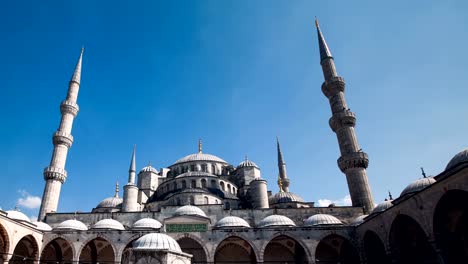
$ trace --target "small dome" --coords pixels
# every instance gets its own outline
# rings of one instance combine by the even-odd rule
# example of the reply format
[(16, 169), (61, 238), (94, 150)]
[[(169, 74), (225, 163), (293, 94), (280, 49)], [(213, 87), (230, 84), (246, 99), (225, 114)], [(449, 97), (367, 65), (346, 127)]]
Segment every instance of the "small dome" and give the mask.
[(43, 222), (34, 222), (32, 223), (36, 225), (36, 229), (43, 231), (51, 231), (52, 229), (49, 225)]
[(400, 195), (400, 197), (403, 197), (405, 195), (417, 192), (436, 182), (436, 180), (432, 177), (426, 177), (417, 180), (410, 184), (404, 189)]
[(117, 208), (122, 204), (123, 200), (122, 198), (113, 196), (115, 197), (109, 197), (103, 200), (98, 204), (96, 208)]
[(307, 226), (313, 226), (332, 225), (339, 225), (343, 223), (337, 218), (331, 215), (325, 214), (317, 214), (315, 215), (309, 217), (309, 218), (305, 220), (304, 225)]
[(150, 165), (147, 166), (141, 169), (139, 173), (146, 172), (151, 172), (157, 174), (158, 174), (158, 173), (157, 169), (156, 169)]
[(451, 169), (455, 167), (459, 164), (468, 161), (468, 148), (466, 148), (455, 155), (449, 162), (445, 170), (447, 170)]
[(134, 229), (160, 229), (162, 225), (160, 222), (154, 219), (150, 218), (142, 218), (134, 223), (133, 226)]
[(269, 197), (269, 203), (271, 204), (286, 203), (297, 202), (304, 203), (304, 200), (299, 196), (293, 193), (289, 192), (279, 192), (274, 195)]
[(254, 164), (254, 162), (247, 159), (243, 161), (236, 167), (239, 168), (250, 167), (254, 167), (259, 169), (259, 168), (255, 162)]
[(264, 228), (262, 227), (281, 226), (296, 226), (294, 222), (289, 218), (285, 216), (281, 215), (270, 215), (261, 220), (258, 226)]
[(209, 154), (201, 153), (197, 153), (195, 154), (191, 154), (184, 157), (176, 161), (172, 166), (178, 164), (187, 162), (198, 161), (210, 161), (222, 163), (227, 163), (227, 162), (220, 158), (216, 156)]
[(245, 220), (239, 217), (233, 216), (226, 216), (217, 222), (215, 226), (219, 228), (230, 227), (245, 227), (249, 228), (250, 226)]
[(133, 242), (133, 250), (169, 250), (178, 252), (182, 252), (182, 251), (178, 243), (171, 237), (165, 234), (159, 233), (151, 233), (145, 235)]
[(351, 225), (356, 226), (354, 225), (358, 225), (364, 222), (364, 218), (368, 216), (369, 215), (363, 215), (356, 217), (351, 223)]
[(56, 230), (79, 230), (84, 231), (88, 230), (87, 226), (82, 222), (74, 219), (69, 219), (71, 220), (66, 220), (61, 223), (54, 228)]
[(7, 212), (6, 210), (7, 216), (8, 217), (12, 219), (17, 220), (23, 221), (30, 222), (31, 222), (30, 218), (28, 217), (23, 213), (17, 210), (8, 210)]
[(392, 200), (385, 200), (385, 201), (379, 204), (373, 209), (372, 213), (377, 213), (382, 212), (393, 206)]
[(97, 223), (93, 225), (92, 229), (108, 229), (121, 230), (125, 230), (124, 226), (119, 222), (113, 219), (104, 219), (97, 222)]
[(179, 208), (174, 212), (174, 216), (191, 215), (196, 215), (204, 217), (207, 217), (204, 211), (199, 208), (195, 206), (190, 205), (186, 205)]

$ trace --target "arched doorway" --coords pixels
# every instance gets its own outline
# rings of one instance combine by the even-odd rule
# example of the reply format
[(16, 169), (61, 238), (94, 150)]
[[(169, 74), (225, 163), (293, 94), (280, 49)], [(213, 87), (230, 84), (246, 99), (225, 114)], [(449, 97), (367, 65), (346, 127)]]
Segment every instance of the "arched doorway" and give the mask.
[(435, 252), (429, 243), (427, 238), (423, 230), (415, 220), (406, 215), (398, 215), (393, 222), (390, 231), (390, 242), (393, 258), (396, 263), (419, 263), (423, 264), (434, 263), (438, 263)]
[(106, 240), (99, 237), (92, 240), (85, 245), (81, 251), (79, 259), (79, 263), (89, 264), (104, 263), (114, 263), (115, 257), (114, 251), (110, 243)]
[(186, 253), (193, 255), (191, 262), (193, 264), (203, 264), (207, 263), (207, 261), (206, 254), (204, 249), (198, 242), (191, 238), (187, 237), (183, 237), (178, 240), (177, 241), (183, 252)]
[(229, 237), (222, 241), (218, 246), (215, 253), (215, 264), (230, 264), (237, 263), (239, 264), (256, 263), (256, 258), (255, 253), (250, 244), (242, 238), (233, 236), (234, 237)]
[(32, 264), (37, 260), (38, 256), (38, 246), (36, 241), (34, 237), (30, 235), (23, 237), (18, 243), (15, 248), (13, 254), (10, 259), (9, 263), (18, 263), (25, 264), (23, 263)]
[(264, 252), (264, 263), (269, 264), (282, 263), (280, 264), (308, 263), (306, 254), (304, 248), (295, 240), (290, 237), (282, 235), (271, 240), (267, 245)]
[(364, 246), (364, 252), (366, 256), (367, 262), (369, 264), (385, 264), (389, 263), (388, 258), (385, 251), (385, 248), (382, 242), (376, 233), (372, 231), (367, 231), (364, 236), (363, 242)]
[(3, 264), (8, 257), (7, 253), (9, 252), (9, 243), (10, 243), (9, 239), (8, 234), (5, 228), (0, 224), (0, 260)]
[(69, 243), (65, 239), (61, 238), (56, 238), (45, 246), (41, 254), (40, 263), (46, 263), (50, 264), (65, 263), (63, 264), (73, 263), (73, 251)]
[(140, 237), (135, 237), (137, 238), (132, 239), (130, 243), (128, 243), (122, 252), (121, 259), (121, 263), (129, 263), (130, 259), (130, 257), (131, 251), (133, 247), (133, 242), (137, 240)]
[(334, 264), (332, 263), (359, 264), (360, 260), (358, 253), (352, 244), (346, 239), (338, 235), (329, 235), (321, 240), (318, 245), (316, 249), (315, 258), (316, 263), (321, 263)]
[(451, 190), (442, 196), (437, 205), (434, 214), (434, 232), (437, 245), (441, 250), (442, 255), (446, 263), (468, 263), (468, 192), (460, 190)]

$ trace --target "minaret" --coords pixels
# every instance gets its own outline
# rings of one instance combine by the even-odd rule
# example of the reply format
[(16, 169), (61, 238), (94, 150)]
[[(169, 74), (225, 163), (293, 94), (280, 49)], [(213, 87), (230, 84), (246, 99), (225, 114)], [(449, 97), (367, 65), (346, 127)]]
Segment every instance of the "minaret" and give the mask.
[(353, 206), (363, 207), (366, 214), (373, 210), (374, 206), (373, 200), (366, 172), (368, 165), (368, 155), (359, 147), (356, 135), (354, 129), (356, 122), (355, 114), (351, 112), (347, 105), (344, 93), (345, 87), (344, 79), (337, 74), (333, 57), (321, 32), (317, 19), (316, 24), (320, 53), (320, 62), (324, 76), (325, 81), (322, 85), (322, 91), (329, 100), (332, 112), (332, 116), (329, 121), (331, 129), (336, 133), (339, 145), (341, 156), (338, 160), (338, 165), (340, 169), (346, 176), (349, 190)]
[(129, 171), (129, 175), (128, 182), (124, 187), (124, 194), (122, 207), (122, 211), (127, 212), (138, 211), (139, 209), (138, 198), (138, 188), (135, 184), (136, 166), (136, 146), (134, 146)]
[(79, 110), (77, 103), (77, 98), (80, 85), (81, 76), (82, 60), (84, 49), (82, 48), (80, 55), (70, 82), (66, 99), (61, 103), (60, 108), (62, 116), (59, 128), (53, 135), (53, 142), (54, 148), (52, 157), (49, 166), (44, 169), (44, 178), (46, 182), (39, 214), (38, 220), (43, 221), (45, 217), (46, 213), (54, 212), (57, 210), (61, 188), (67, 177), (67, 173), (65, 167), (68, 151), (74, 141), (71, 133), (73, 122)]
[(287, 192), (289, 192), (289, 181), (286, 170), (286, 165), (284, 161), (283, 156), (280, 145), (278, 137), (277, 138), (277, 151), (278, 159), (279, 179), (278, 183), (279, 182), (281, 181), (281, 187), (282, 191)]

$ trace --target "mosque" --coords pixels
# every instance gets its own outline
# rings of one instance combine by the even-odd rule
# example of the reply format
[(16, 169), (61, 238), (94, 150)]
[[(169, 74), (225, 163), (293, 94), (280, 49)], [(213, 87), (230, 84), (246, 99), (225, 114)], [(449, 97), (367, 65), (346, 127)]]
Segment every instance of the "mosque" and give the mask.
[(72, 125), (79, 110), (77, 100), (81, 77), (83, 50), (80, 55), (70, 82), (66, 99), (59, 104), (62, 115), (58, 130), (53, 135), (53, 152), (50, 164), (43, 171), (45, 186), (38, 221), (34, 222), (18, 210), (0, 211), (0, 255), (3, 263), (166, 263), (170, 264), (209, 263), (468, 263), (468, 149), (463, 150), (451, 159), (444, 171), (435, 176), (426, 175), (407, 186), (398, 197), (391, 197), (375, 206), (366, 174), (368, 156), (359, 145), (355, 132), (356, 116), (350, 111), (345, 98), (345, 80), (338, 75), (332, 54), (316, 21), (320, 58), (324, 79), (321, 89), (330, 104), (332, 114), (328, 124), (336, 135), (341, 155), (337, 161), (340, 170), (345, 174), (353, 206), (316, 207), (313, 202), (305, 201), (291, 189), (279, 140), (277, 144), (279, 193), (272, 194), (261, 174), (261, 170), (253, 161), (246, 159), (236, 166), (215, 155), (204, 153), (201, 140), (197, 152), (181, 158), (173, 164), (158, 170), (150, 165), (138, 170), (135, 160), (136, 149), (131, 156), (127, 182), (123, 187), (123, 197), (119, 197), (118, 184), (114, 196), (102, 200), (89, 212), (72, 213), (56, 212), (62, 186), (68, 177), (65, 167), (68, 150), (73, 144)]

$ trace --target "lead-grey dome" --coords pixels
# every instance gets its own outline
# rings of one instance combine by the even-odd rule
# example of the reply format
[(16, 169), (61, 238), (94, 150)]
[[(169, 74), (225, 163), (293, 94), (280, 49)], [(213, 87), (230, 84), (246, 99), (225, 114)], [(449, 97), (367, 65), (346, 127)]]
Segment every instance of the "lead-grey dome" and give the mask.
[(400, 195), (400, 197), (403, 197), (405, 195), (417, 192), (436, 182), (436, 180), (432, 177), (426, 177), (419, 179), (410, 184), (404, 189)]
[(311, 216), (307, 219), (305, 220), (304, 225), (307, 226), (313, 226), (332, 225), (339, 225), (343, 223), (337, 218), (331, 215), (327, 214), (317, 214)]
[(284, 203), (297, 202), (304, 203), (304, 200), (299, 196), (293, 193), (289, 192), (279, 192), (274, 195), (269, 197), (269, 203), (271, 204)]
[(360, 216), (359, 216), (354, 219), (353, 220), (351, 223), (351, 225), (358, 225), (364, 222), (364, 218), (365, 218), (369, 215), (362, 215)]
[(157, 174), (158, 174), (158, 173), (157, 169), (156, 169), (150, 165), (147, 166), (142, 168), (139, 173), (146, 172), (151, 172)]
[(159, 233), (151, 233), (146, 235), (145, 235), (133, 242), (133, 249), (136, 250), (169, 250), (177, 252), (182, 252), (182, 251), (178, 243), (171, 237), (165, 234)]
[(114, 197), (109, 197), (103, 200), (98, 204), (96, 208), (117, 208), (122, 205), (123, 199), (119, 197), (113, 196)]
[(49, 225), (43, 222), (33, 222), (34, 225), (36, 225), (36, 229), (43, 231), (51, 231), (52, 229)]
[(259, 169), (259, 166), (258, 168), (257, 164), (250, 160), (247, 159), (243, 161), (236, 167), (239, 168), (250, 167), (254, 167)]
[(250, 226), (245, 220), (239, 217), (233, 216), (226, 216), (217, 222), (215, 226), (219, 228), (230, 227), (245, 227), (249, 228)]
[(296, 226), (294, 222), (289, 218), (285, 216), (281, 215), (270, 215), (261, 220), (258, 226), (264, 228), (262, 227), (281, 226)]
[(92, 229), (106, 229), (121, 230), (125, 230), (124, 226), (119, 222), (113, 219), (104, 219), (97, 222), (97, 223), (93, 225)]
[(468, 148), (466, 148), (455, 155), (449, 162), (445, 170), (448, 170), (453, 168), (457, 166), (457, 165), (468, 161)]
[(186, 205), (179, 208), (174, 212), (174, 216), (191, 215), (196, 215), (204, 217), (207, 217), (204, 211), (199, 208), (195, 206), (190, 205)]
[(162, 225), (160, 222), (154, 219), (150, 218), (143, 218), (137, 221), (133, 224), (133, 228), (138, 229), (160, 229)]
[(220, 158), (216, 156), (210, 154), (200, 153), (194, 153), (196, 154), (191, 154), (184, 157), (176, 161), (173, 165), (174, 165), (187, 162), (198, 161), (209, 161), (223, 163), (227, 163), (227, 162)]
[(7, 216), (7, 217), (11, 218), (11, 219), (23, 221), (27, 222), (31, 222), (31, 220), (23, 213), (17, 210), (8, 210), (7, 212), (6, 210)]
[(392, 200), (388, 200), (386, 199), (385, 201), (379, 204), (373, 209), (372, 213), (377, 213), (382, 212), (393, 206)]
[(71, 220), (66, 220), (61, 223), (54, 228), (56, 230), (77, 230), (84, 231), (88, 230), (87, 226), (82, 222), (74, 219), (69, 219)]

